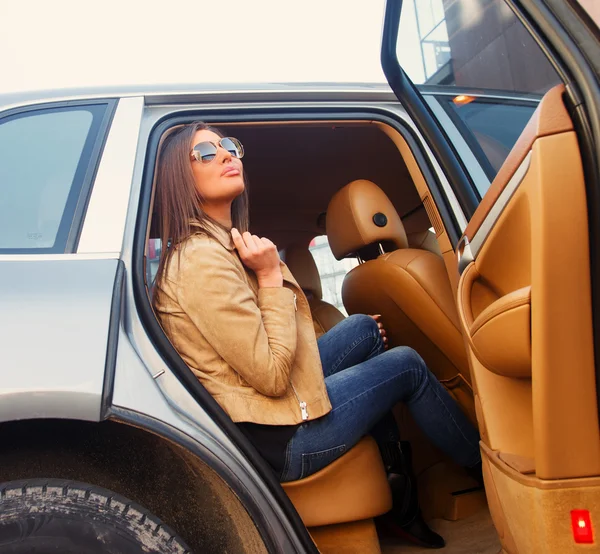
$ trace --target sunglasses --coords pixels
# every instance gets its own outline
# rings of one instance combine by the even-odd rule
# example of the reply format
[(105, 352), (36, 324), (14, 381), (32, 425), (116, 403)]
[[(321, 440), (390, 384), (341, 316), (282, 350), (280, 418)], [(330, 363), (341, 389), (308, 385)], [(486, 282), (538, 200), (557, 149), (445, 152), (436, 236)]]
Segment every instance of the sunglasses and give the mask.
[(206, 164), (210, 163), (215, 159), (219, 146), (227, 151), (233, 157), (240, 159), (244, 156), (244, 147), (238, 139), (231, 137), (224, 137), (216, 144), (211, 141), (207, 141), (201, 142), (195, 145), (192, 150), (191, 155), (196, 161)]

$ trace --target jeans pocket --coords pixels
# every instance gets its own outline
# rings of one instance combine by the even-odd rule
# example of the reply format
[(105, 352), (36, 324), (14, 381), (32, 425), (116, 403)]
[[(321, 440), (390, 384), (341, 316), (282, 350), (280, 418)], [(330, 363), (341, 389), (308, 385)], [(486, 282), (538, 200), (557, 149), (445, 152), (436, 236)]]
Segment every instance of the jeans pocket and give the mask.
[(307, 477), (327, 466), (345, 453), (347, 449), (345, 444), (332, 448), (312, 453), (302, 454), (302, 466), (300, 479)]

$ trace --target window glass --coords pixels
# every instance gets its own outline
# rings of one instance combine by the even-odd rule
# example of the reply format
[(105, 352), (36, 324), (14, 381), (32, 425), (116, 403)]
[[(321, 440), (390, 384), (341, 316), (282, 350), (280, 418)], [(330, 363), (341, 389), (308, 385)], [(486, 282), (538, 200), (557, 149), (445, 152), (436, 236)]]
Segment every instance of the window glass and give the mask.
[(537, 107), (537, 101), (528, 103), (510, 100), (494, 99), (477, 99), (463, 95), (458, 97), (448, 96), (437, 96), (438, 100), (449, 113), (476, 155), (491, 180), (499, 170), (529, 120)]
[[(521, 96), (524, 104), (532, 101), (533, 92), (538, 98), (561, 81), (549, 61), (504, 0), (405, 0), (402, 9), (397, 50), (399, 62), (413, 82), (421, 87), (424, 94), (449, 93), (454, 102), (446, 104), (446, 108), (460, 117), (459, 133), (466, 132), (465, 140), (473, 146), (475, 157), (482, 160), (482, 167), (491, 180), (519, 135), (532, 112), (529, 105), (518, 105)], [(439, 118), (442, 127), (452, 123)], [(446, 134), (451, 138), (455, 133), (451, 128)], [(503, 97), (513, 98), (507, 105)], [(463, 159), (468, 168), (470, 161)]]
[(358, 261), (354, 258), (337, 261), (331, 250), (326, 235), (322, 235), (314, 238), (309, 247), (317, 266), (321, 280), (323, 295), (323, 300), (335, 306), (345, 315), (347, 314), (342, 301), (341, 290), (345, 275), (352, 269), (358, 265)]
[(162, 252), (162, 241), (158, 238), (151, 238), (148, 242), (147, 249), (146, 272), (146, 280), (148, 287), (153, 287), (158, 269)]
[(99, 104), (92, 106), (83, 106), (37, 110), (23, 113), (0, 120), (0, 252), (64, 252), (72, 221), (91, 156), (93, 146), (106, 105)]

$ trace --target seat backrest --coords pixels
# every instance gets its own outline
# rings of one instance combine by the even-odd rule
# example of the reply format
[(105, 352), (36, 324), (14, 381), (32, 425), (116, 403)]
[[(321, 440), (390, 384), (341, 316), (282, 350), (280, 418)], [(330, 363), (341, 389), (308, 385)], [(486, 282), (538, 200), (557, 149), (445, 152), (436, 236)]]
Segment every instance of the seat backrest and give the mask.
[(361, 180), (351, 182), (335, 194), (329, 203), (326, 228), (331, 249), (337, 259), (353, 256), (366, 260), (346, 275), (342, 289), (342, 298), (348, 313), (382, 314), (390, 346), (410, 346), (420, 354), (434, 374), (442, 381), (447, 381), (448, 387), (463, 386), (467, 389), (466, 399), (459, 401), (474, 420), (474, 411), (469, 369), (454, 296), (443, 259), (429, 250), (409, 248), (403, 224), (391, 201), (377, 185), (369, 181)]
[(313, 257), (310, 251), (306, 246), (297, 245), (293, 245), (282, 251), (282, 257), (296, 280), (306, 295), (309, 302), (310, 307), (316, 334), (320, 336), (325, 333), (335, 325), (345, 318), (344, 314), (333, 305), (322, 300), (322, 290), (321, 281), (317, 266)]

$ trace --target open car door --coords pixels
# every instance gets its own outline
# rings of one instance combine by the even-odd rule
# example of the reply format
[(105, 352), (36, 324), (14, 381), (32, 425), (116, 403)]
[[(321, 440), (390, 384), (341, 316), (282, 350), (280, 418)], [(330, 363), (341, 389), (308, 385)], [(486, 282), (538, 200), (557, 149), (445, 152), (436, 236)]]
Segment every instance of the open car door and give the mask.
[[(487, 498), (494, 523), (506, 553), (575, 553), (600, 540), (600, 438), (598, 412), (598, 329), (600, 322), (599, 228), (600, 90), (598, 81), (600, 52), (598, 28), (577, 4), (556, 0), (448, 0), (427, 0), (427, 10), (418, 11), (423, 2), (387, 1), (381, 61), (391, 87), (410, 114), (440, 164), (461, 208), (454, 221), (444, 220), (445, 228), (458, 227), (452, 282), (457, 283), (456, 298), (473, 381)], [(524, 103), (537, 94), (540, 102), (525, 126), (510, 125), (508, 111), (488, 133), (484, 128), (494, 106), (473, 106), (467, 90), (494, 87), (501, 106), (504, 91), (522, 94)], [(421, 82), (451, 99), (446, 109), (423, 98), (407, 75), (420, 75)], [(457, 121), (466, 129), (456, 140)], [(404, 47), (402, 41), (413, 35), (413, 46)], [(461, 93), (452, 94), (452, 86), (460, 86)], [(414, 59), (420, 50), (422, 67)]]

